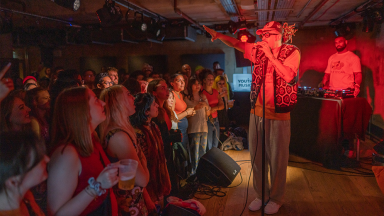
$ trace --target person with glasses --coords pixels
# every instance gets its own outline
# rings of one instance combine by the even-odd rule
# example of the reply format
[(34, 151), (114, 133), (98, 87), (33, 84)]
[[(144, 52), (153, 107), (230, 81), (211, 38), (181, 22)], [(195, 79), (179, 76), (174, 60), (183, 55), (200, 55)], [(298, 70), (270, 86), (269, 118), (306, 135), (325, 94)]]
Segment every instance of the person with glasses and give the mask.
[(97, 88), (95, 89), (93, 89), (93, 91), (99, 99), (99, 97), (100, 95), (102, 90), (110, 87), (114, 85), (114, 81), (113, 83), (111, 79), (108, 74), (109, 73), (100, 73), (96, 75), (95, 82)]
[[(252, 43), (241, 42), (234, 38), (224, 35), (206, 27), (203, 28), (212, 36), (212, 41), (219, 39), (227, 45), (235, 48), (244, 53), (244, 57), (250, 60), (254, 65), (254, 70), (252, 74), (251, 97), (251, 110), (249, 128), (249, 138), (251, 159), (253, 164), (254, 188), (256, 192), (256, 198), (249, 206), (249, 210), (254, 211), (259, 210), (263, 204), (261, 199), (262, 191), (262, 162), (261, 139), (263, 132), (262, 127), (263, 117), (263, 104), (265, 103), (265, 139), (266, 166), (270, 168), (269, 172), (270, 176), (271, 186), (267, 180), (265, 187), (266, 197), (268, 202), (265, 207), (265, 214), (273, 214), (278, 212), (283, 202), (285, 192), (287, 167), (289, 154), (290, 132), (290, 113), (297, 101), (297, 90), (298, 72), (300, 61), (300, 51), (296, 46), (285, 43), (291, 39), (296, 31), (293, 26), (283, 25), (278, 22), (272, 21), (266, 24), (263, 28), (256, 31), (256, 34), (262, 38), (262, 42)], [(265, 98), (261, 95), (265, 87)], [(265, 78), (265, 86), (262, 84)]]

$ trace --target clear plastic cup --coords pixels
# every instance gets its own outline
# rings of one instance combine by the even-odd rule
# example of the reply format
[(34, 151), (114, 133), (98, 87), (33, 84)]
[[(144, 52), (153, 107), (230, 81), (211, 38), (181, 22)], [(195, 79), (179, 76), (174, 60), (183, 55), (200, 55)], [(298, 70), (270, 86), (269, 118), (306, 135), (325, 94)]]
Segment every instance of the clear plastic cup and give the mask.
[(134, 188), (136, 172), (137, 170), (138, 162), (135, 160), (129, 159), (119, 160), (119, 180), (118, 187), (123, 190), (131, 190)]

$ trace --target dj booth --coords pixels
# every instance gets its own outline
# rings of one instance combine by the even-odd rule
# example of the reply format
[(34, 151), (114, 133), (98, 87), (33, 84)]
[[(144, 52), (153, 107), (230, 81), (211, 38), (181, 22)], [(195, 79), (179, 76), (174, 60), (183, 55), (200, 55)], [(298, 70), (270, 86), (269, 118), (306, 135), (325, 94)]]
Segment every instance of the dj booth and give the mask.
[(338, 99), (326, 98), (299, 96), (297, 104), (291, 113), (291, 129), (290, 152), (296, 155), (315, 161), (324, 163), (333, 158), (340, 156), (342, 151), (342, 140), (358, 137), (361, 140), (365, 140), (365, 132), (367, 128), (372, 111), (371, 107), (365, 98), (352, 98)]

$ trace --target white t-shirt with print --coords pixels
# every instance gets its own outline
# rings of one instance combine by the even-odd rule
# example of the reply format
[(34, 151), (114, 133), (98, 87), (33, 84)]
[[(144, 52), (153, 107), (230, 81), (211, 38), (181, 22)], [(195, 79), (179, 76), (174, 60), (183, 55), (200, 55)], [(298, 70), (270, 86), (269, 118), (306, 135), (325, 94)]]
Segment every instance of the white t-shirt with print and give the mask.
[(354, 88), (354, 73), (361, 72), (361, 66), (359, 57), (352, 52), (348, 51), (345, 53), (340, 54), (336, 53), (329, 58), (327, 68), (325, 72), (326, 74), (330, 74), (330, 81), (329, 87), (333, 90), (350, 88)]

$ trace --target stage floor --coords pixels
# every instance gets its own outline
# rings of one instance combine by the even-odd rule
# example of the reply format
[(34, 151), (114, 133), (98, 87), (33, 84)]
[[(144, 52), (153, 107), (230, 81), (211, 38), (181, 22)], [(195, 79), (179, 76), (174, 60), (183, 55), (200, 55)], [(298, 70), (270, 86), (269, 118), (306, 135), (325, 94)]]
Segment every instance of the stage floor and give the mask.
[[(321, 164), (311, 162), (302, 158), (291, 155), (289, 165), (287, 172), (287, 185), (284, 205), (280, 209), (276, 215), (308, 216), (341, 215), (372, 216), (376, 215), (380, 216), (384, 215), (384, 196), (381, 192), (376, 182), (375, 178), (368, 175), (364, 176), (358, 175), (350, 172), (373, 174), (370, 168), (371, 160), (367, 156), (371, 155), (369, 151), (374, 144), (367, 141), (361, 145), (362, 153), (361, 167), (354, 169), (342, 169), (342, 171), (329, 170), (322, 167)], [(207, 200), (199, 200), (207, 209), (205, 216), (238, 216), (243, 209), (246, 198), (246, 191), (251, 167), (251, 163), (243, 160), (250, 160), (249, 150), (238, 151), (230, 150), (225, 152), (241, 165), (241, 173), (243, 181), (238, 187), (221, 189), (227, 193), (225, 197), (213, 197)], [(243, 215), (261, 215), (261, 210), (252, 213), (248, 208), (249, 203), (255, 198), (255, 193), (253, 189), (252, 176), (249, 185), (248, 200)], [(239, 174), (230, 186), (238, 185), (242, 180)], [(196, 194), (196, 196), (203, 197), (202, 195)]]

